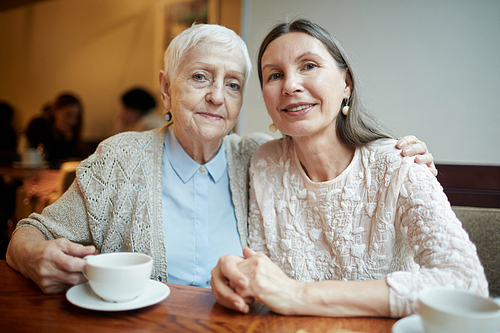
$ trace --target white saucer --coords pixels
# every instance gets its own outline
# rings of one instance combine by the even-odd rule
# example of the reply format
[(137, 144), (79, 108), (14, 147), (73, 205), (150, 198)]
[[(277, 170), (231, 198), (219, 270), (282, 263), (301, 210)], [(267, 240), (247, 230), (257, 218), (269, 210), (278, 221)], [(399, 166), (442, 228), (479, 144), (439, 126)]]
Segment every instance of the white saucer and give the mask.
[(137, 309), (149, 306), (158, 303), (166, 298), (170, 293), (170, 289), (166, 284), (153, 280), (149, 280), (148, 284), (144, 292), (135, 299), (131, 301), (118, 303), (107, 302), (103, 300), (93, 292), (88, 282), (74, 286), (66, 292), (66, 297), (69, 302), (75, 305), (89, 310), (108, 311), (123, 311)]
[(403, 318), (399, 320), (393, 325), (392, 329), (392, 333), (424, 333), (424, 331), (421, 320), (420, 316), (418, 314), (414, 314), (407, 317)]

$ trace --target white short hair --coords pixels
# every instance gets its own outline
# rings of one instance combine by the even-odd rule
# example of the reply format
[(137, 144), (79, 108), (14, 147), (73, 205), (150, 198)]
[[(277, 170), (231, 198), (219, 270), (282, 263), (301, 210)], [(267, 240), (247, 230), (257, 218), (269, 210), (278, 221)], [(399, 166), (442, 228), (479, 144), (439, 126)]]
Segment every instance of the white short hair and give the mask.
[(241, 37), (232, 30), (222, 26), (213, 24), (193, 24), (190, 28), (186, 29), (172, 40), (164, 54), (164, 70), (168, 80), (171, 82), (176, 76), (183, 59), (188, 51), (202, 41), (217, 43), (221, 45), (220, 52), (222, 55), (228, 52), (235, 50), (239, 51), (245, 62), (245, 88), (250, 74), (252, 65), (246, 44)]

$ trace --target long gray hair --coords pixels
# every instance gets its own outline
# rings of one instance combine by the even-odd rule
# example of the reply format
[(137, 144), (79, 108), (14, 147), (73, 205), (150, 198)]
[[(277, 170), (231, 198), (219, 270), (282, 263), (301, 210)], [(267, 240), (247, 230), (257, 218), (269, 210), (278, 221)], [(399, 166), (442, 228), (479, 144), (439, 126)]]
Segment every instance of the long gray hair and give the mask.
[(356, 79), (346, 53), (337, 40), (328, 31), (312, 21), (304, 19), (299, 19), (289, 23), (281, 23), (274, 27), (265, 38), (262, 43), (258, 55), (258, 72), (261, 88), (263, 87), (263, 82), (261, 62), (264, 53), (268, 45), (274, 40), (283, 35), (293, 32), (302, 32), (308, 34), (322, 42), (337, 63), (339, 67), (342, 71), (347, 71), (346, 75), (350, 77), (352, 84), (352, 90), (349, 102), (349, 111), (346, 117), (341, 111), (346, 102), (345, 99), (342, 104), (337, 117), (336, 126), (336, 132), (339, 140), (350, 147), (357, 147), (382, 138), (392, 138), (393, 136), (390, 131), (368, 112), (358, 95), (356, 84)]

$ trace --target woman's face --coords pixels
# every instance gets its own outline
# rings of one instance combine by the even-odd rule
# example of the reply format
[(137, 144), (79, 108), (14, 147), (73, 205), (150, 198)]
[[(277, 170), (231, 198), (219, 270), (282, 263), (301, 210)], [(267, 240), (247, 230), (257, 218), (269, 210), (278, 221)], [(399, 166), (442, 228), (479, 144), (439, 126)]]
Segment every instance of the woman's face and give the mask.
[(173, 126), (177, 137), (182, 143), (184, 139), (201, 142), (214, 141), (221, 141), (235, 125), (242, 103), (242, 97), (245, 74), (245, 62), (237, 51), (222, 54), (217, 44), (201, 42), (187, 52), (178, 70), (177, 76), (170, 83), (162, 71), (160, 75), (160, 81), (162, 92), (162, 98), (166, 108), (170, 109), (174, 122)]
[(71, 132), (76, 125), (78, 124), (80, 112), (81, 112), (80, 108), (78, 104), (71, 104), (55, 110), (54, 115), (54, 126), (62, 132)]
[(349, 97), (351, 91), (345, 71), (340, 70), (337, 64), (322, 42), (306, 33), (294, 32), (280, 36), (268, 45), (262, 57), (263, 95), (268, 111), (274, 123), (282, 133), (294, 137), (318, 135), (335, 135), (335, 122), (343, 100)]

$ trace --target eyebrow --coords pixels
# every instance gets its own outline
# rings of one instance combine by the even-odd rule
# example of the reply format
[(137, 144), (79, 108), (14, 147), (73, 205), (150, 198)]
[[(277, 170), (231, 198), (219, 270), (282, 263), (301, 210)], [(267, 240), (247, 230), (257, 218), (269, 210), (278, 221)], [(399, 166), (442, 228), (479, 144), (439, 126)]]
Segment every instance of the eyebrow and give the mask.
[[(308, 51), (297, 56), (294, 60), (294, 62), (296, 62), (300, 60), (302, 58), (306, 56), (313, 55), (317, 56), (321, 58), (323, 58), (318, 54), (314, 52)], [(264, 68), (265, 69), (269, 67), (278, 67), (276, 66), (278, 65), (270, 63), (272, 64), (267, 64), (263, 66), (262, 67), (262, 72), (264, 72)]]
[[(194, 62), (193, 64), (199, 64), (204, 65), (208, 67), (219, 67), (212, 64), (200, 61), (196, 61), (198, 62)], [(243, 72), (236, 70), (228, 70), (227, 73), (233, 73), (234, 76), (234, 73), (244, 76), (243, 77), (245, 80), (245, 72)]]

